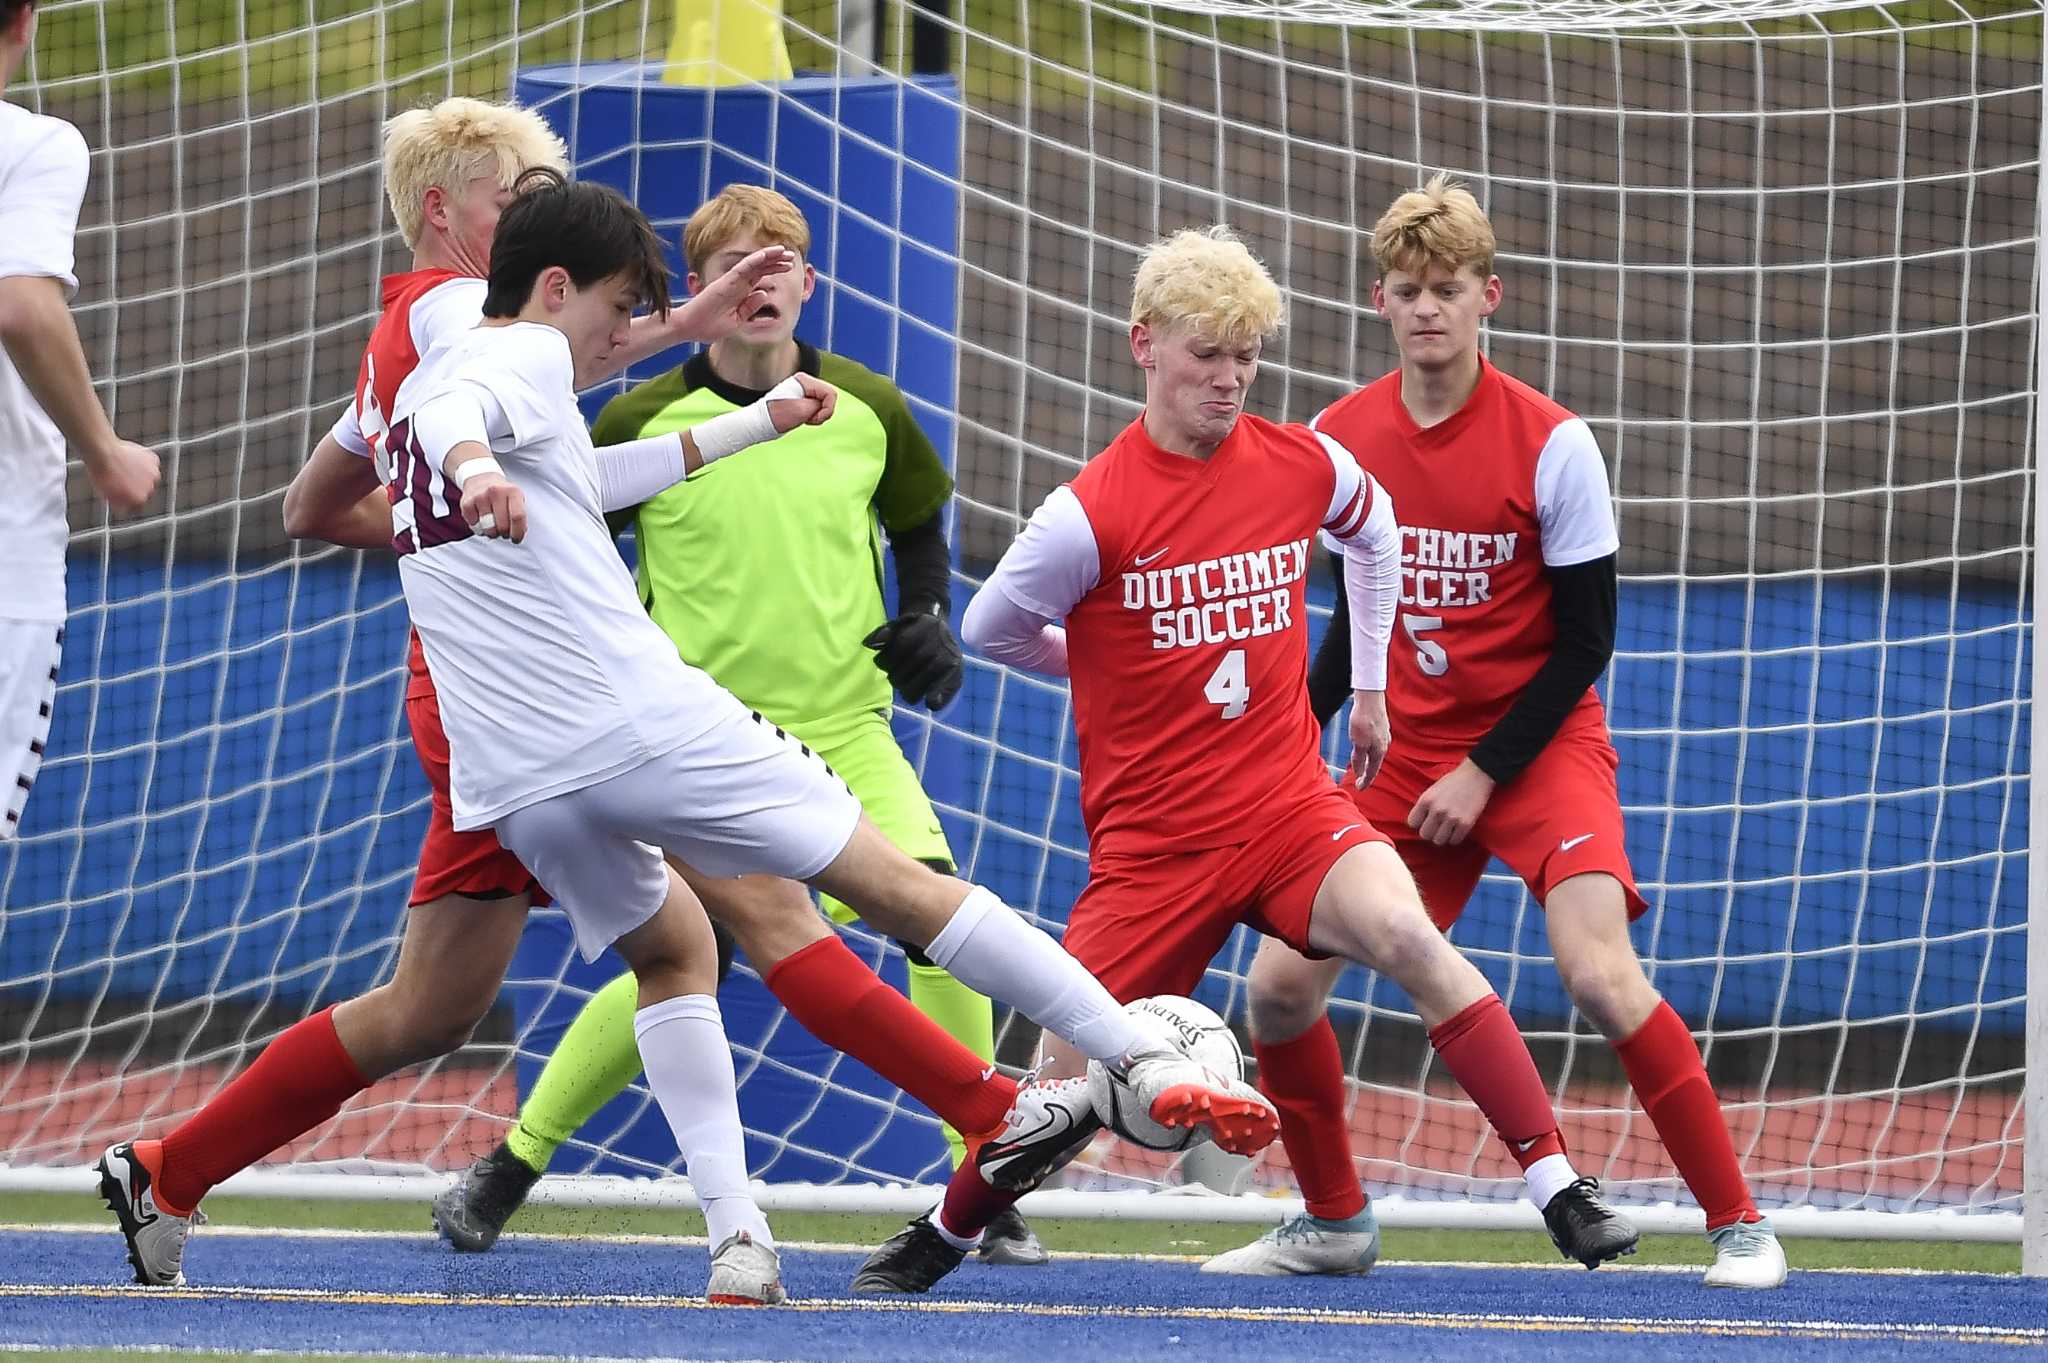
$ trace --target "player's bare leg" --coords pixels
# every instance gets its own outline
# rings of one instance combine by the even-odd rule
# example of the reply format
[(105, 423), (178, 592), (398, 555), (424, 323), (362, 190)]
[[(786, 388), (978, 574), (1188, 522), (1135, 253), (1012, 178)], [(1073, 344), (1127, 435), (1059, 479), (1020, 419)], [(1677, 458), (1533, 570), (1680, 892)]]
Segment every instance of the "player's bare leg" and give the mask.
[(1638, 1232), (1599, 1200), (1596, 1181), (1578, 1176), (1565, 1153), (1557, 1121), (1530, 1054), (1506, 1009), (1480, 972), (1448, 943), (1430, 919), (1398, 853), (1387, 843), (1371, 843), (1350, 848), (1331, 869), (1315, 897), (1308, 933), (1312, 949), (1360, 962), (1385, 974), (1404, 989), (1415, 1004), (1437, 1053), (1522, 1165), (1529, 1190), (1561, 1252), (1590, 1267), (1634, 1250)]
[(160, 1140), (122, 1142), (107, 1150), (99, 1162), (101, 1192), (122, 1227), (138, 1282), (157, 1285), (181, 1283), (183, 1247), (202, 1197), (221, 1181), (331, 1118), (348, 1099), (374, 1081), (406, 1066), (447, 1053), (464, 1045), (496, 996), (526, 917), (528, 902), (524, 894), (491, 901), (451, 895), (410, 909), (392, 980), (294, 1025), (270, 1043), (254, 1062), (193, 1115)]
[(1545, 905), (1551, 943), (1561, 980), (1574, 1004), (1614, 1047), (1637, 1094), (1674, 1163), (1706, 1215), (1708, 1233), (1717, 1254), (1704, 1279), (1709, 1286), (1770, 1288), (1782, 1285), (1787, 1273), (1783, 1251), (1767, 1220), (1758, 1213), (1734, 1152), (1722, 1111), (1688, 1028), (1648, 981), (1628, 935), (1627, 899), (1618, 879), (1596, 872), (1572, 877), (1552, 887)]

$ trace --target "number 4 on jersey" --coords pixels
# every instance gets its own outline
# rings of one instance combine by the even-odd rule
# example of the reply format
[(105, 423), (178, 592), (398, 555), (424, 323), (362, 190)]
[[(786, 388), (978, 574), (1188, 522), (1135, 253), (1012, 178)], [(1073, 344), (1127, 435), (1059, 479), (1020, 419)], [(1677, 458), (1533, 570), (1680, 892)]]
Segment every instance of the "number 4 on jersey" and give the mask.
[(1244, 649), (1238, 648), (1227, 652), (1205, 686), (1204, 695), (1209, 702), (1223, 707), (1220, 718), (1227, 720), (1238, 718), (1246, 712), (1251, 691), (1247, 679), (1246, 654)]

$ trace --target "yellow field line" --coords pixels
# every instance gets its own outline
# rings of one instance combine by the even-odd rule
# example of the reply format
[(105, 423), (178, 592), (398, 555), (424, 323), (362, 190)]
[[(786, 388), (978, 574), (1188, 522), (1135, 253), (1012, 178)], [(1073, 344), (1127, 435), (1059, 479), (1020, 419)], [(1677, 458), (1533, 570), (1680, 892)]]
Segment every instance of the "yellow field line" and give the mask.
[[(2003, 1326), (1827, 1321), (1766, 1322), (1724, 1319), (1635, 1318), (1260, 1307), (1101, 1305), (888, 1297), (794, 1301), (775, 1309), (803, 1313), (958, 1315), (1002, 1314), (1054, 1319), (1111, 1319), (1243, 1323), (1283, 1323), (1511, 1332), (1657, 1336), (1698, 1335), (1734, 1338), (1954, 1342), (2021, 1345), (2048, 1344), (2048, 1329)], [(305, 1304), (542, 1309), (628, 1308), (726, 1311), (695, 1297), (628, 1294), (464, 1294), (252, 1287), (166, 1288), (82, 1285), (0, 1284), (0, 1299), (146, 1299), (152, 1301), (237, 1301)]]

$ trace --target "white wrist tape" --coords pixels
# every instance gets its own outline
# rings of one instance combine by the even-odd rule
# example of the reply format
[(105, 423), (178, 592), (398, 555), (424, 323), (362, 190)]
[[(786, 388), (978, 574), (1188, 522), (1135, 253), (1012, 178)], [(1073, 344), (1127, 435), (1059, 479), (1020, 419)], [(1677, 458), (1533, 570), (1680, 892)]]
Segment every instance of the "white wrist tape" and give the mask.
[(712, 418), (691, 428), (690, 433), (702, 462), (706, 464), (777, 437), (778, 433), (768, 412), (769, 402), (798, 398), (805, 396), (802, 386), (793, 375), (782, 381), (761, 398), (744, 408)]
[(491, 456), (481, 458), (469, 460), (457, 466), (452, 475), (454, 481), (458, 489), (465, 487), (469, 478), (485, 473), (503, 474), (502, 466)]

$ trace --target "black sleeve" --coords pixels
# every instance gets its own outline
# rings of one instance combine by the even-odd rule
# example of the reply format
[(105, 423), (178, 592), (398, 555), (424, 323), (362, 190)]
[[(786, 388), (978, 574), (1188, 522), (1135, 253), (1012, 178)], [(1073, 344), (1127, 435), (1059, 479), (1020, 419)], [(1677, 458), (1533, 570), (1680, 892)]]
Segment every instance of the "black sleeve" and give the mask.
[(898, 587), (897, 615), (937, 613), (945, 617), (950, 615), (950, 548), (944, 536), (939, 513), (921, 523), (890, 535), (889, 544), (896, 571)]
[(1513, 780), (1540, 753), (1587, 690), (1595, 683), (1613, 656), (1618, 611), (1617, 560), (1612, 554), (1583, 563), (1545, 570), (1551, 584), (1555, 637), (1550, 655), (1507, 712), (1469, 753), (1471, 761), (1499, 784)]
[(1351, 694), (1350, 678), (1351, 660), (1349, 617), (1342, 555), (1332, 554), (1330, 558), (1336, 583), (1336, 592), (1332, 618), (1309, 668), (1308, 685), (1311, 707), (1319, 727), (1327, 725)]

